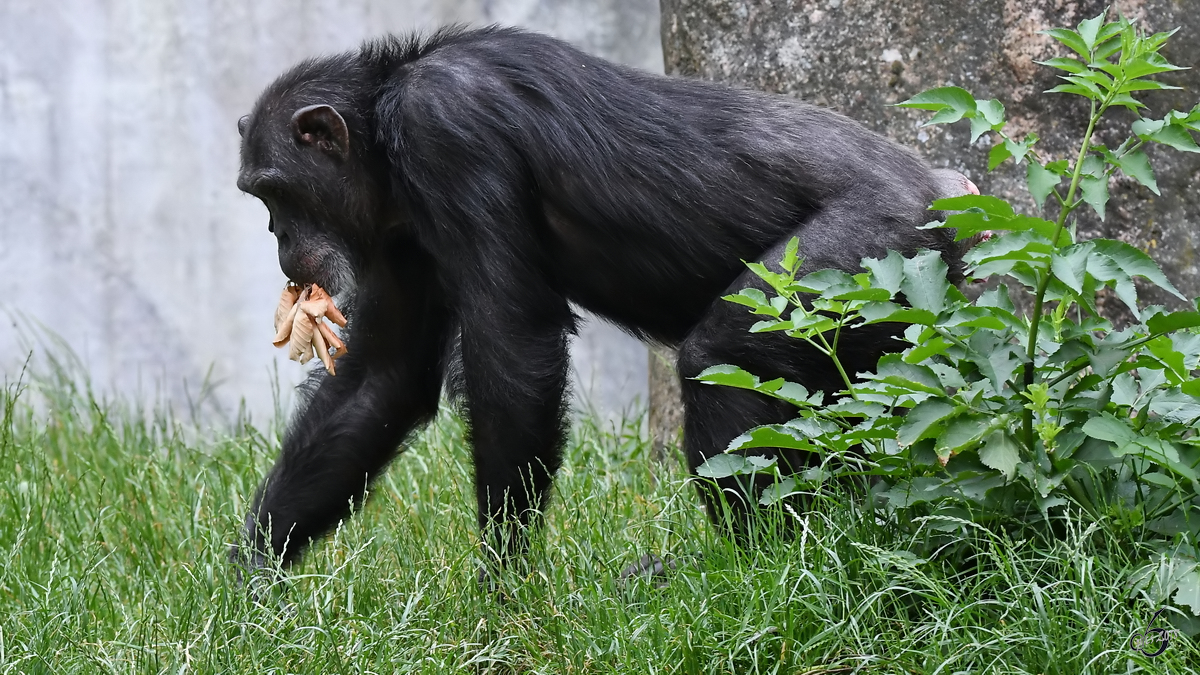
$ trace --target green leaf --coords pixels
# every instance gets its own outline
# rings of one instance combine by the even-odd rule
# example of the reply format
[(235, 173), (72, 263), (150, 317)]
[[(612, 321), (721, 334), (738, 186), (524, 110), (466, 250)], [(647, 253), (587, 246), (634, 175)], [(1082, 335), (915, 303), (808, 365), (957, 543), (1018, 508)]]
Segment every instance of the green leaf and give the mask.
[(767, 315), (778, 318), (781, 312), (773, 306), (767, 299), (764, 293), (760, 289), (754, 288), (744, 288), (738, 294), (723, 296), (723, 300), (748, 307), (752, 309), (754, 314)]
[(1136, 402), (1140, 395), (1136, 381), (1128, 372), (1117, 374), (1112, 380), (1112, 393), (1110, 399), (1112, 403), (1118, 406), (1131, 406)]
[(939, 395), (946, 394), (936, 375), (928, 367), (905, 363), (899, 354), (894, 353), (883, 356), (878, 364), (876, 373), (864, 375), (867, 379), (884, 382), (915, 391)]
[(1200, 148), (1193, 139), (1188, 131), (1181, 126), (1171, 125), (1164, 128), (1151, 136), (1151, 140), (1171, 147), (1177, 150), (1182, 151), (1196, 153), (1200, 153)]
[(793, 419), (782, 425), (772, 425), (773, 429), (782, 433), (789, 433), (796, 439), (801, 441), (805, 439), (819, 437), (836, 432), (840, 429), (834, 422), (818, 417), (802, 417)]
[(1105, 216), (1105, 207), (1109, 198), (1108, 191), (1108, 180), (1107, 176), (1100, 178), (1089, 176), (1082, 176), (1079, 185), (1082, 195), (1082, 200), (1091, 206), (1103, 222)]
[(1084, 158), (1081, 170), (1082, 175), (1091, 176), (1095, 178), (1105, 178), (1108, 174), (1108, 168), (1106, 164), (1105, 159), (1098, 155), (1089, 153)]
[(907, 100), (896, 104), (898, 107), (913, 108), (935, 111), (940, 111), (947, 109), (955, 111), (959, 119), (968, 112), (975, 112), (976, 104), (974, 97), (964, 89), (952, 86), (932, 89), (922, 92)]
[(1068, 93), (1084, 97), (1090, 99), (1097, 99), (1102, 97), (1093, 92), (1090, 88), (1074, 84), (1064, 84), (1045, 91), (1044, 93)]
[(1139, 434), (1129, 427), (1127, 423), (1106, 412), (1102, 412), (1099, 416), (1090, 418), (1082, 427), (1082, 431), (1090, 437), (1115, 443), (1119, 447), (1132, 442), (1139, 438)]
[(836, 289), (838, 292), (856, 290), (860, 288), (851, 275), (841, 270), (827, 268), (818, 270), (806, 275), (796, 282), (801, 292), (821, 294), (830, 289)]
[(1128, 359), (1131, 349), (1123, 344), (1100, 344), (1088, 357), (1088, 361), (1095, 373), (1101, 376), (1106, 377), (1112, 374), (1113, 370)]
[(1200, 368), (1200, 332), (1176, 332), (1170, 336), (1174, 345), (1177, 350), (1186, 355), (1188, 367), (1191, 371)]
[(1094, 18), (1081, 21), (1078, 26), (1078, 34), (1086, 48), (1090, 51), (1094, 48), (1097, 43), (1097, 38), (1103, 23), (1104, 13)]
[(900, 285), (903, 279), (904, 259), (899, 253), (890, 249), (884, 259), (866, 258), (861, 261), (862, 266), (871, 272), (875, 286), (888, 290), (893, 296), (900, 291)]
[(970, 119), (970, 143), (973, 144), (984, 134), (992, 130), (993, 126), (982, 116), (977, 114)]
[(1022, 141), (1018, 142), (1006, 140), (1005, 145), (1017, 163), (1020, 163), (1028, 152), (1039, 139), (1036, 134), (1030, 132)]
[(1003, 104), (996, 99), (989, 99), (989, 100), (977, 102), (977, 112), (989, 123), (993, 125), (998, 125), (1004, 121), (1005, 110)]
[(821, 295), (834, 300), (845, 301), (858, 300), (881, 301), (886, 301), (891, 299), (892, 295), (888, 290), (881, 288), (856, 288), (856, 289), (839, 292), (826, 291)]
[(949, 214), (943, 222), (937, 224), (939, 228), (953, 229), (955, 241), (961, 241), (977, 235), (982, 232), (991, 231), (997, 228), (997, 224), (1007, 222), (1006, 220), (991, 220), (983, 213), (977, 210)]
[(1200, 569), (1194, 569), (1181, 577), (1176, 585), (1177, 589), (1173, 597), (1175, 603), (1189, 608), (1194, 616), (1200, 617)]
[(932, 338), (904, 352), (903, 359), (906, 363), (920, 364), (932, 356), (945, 353), (949, 348), (952, 345), (939, 335), (937, 335)]
[(1171, 341), (1167, 336), (1162, 335), (1146, 343), (1147, 350), (1170, 370), (1166, 374), (1174, 384), (1182, 384), (1189, 376), (1189, 370), (1185, 365), (1185, 358), (1183, 354), (1175, 350)]
[(937, 251), (926, 250), (904, 261), (904, 277), (900, 288), (912, 308), (925, 310), (937, 315), (945, 308), (947, 300), (950, 299), (952, 287), (947, 279), (947, 266)]
[(1181, 300), (1188, 300), (1185, 296), (1177, 290), (1153, 260), (1144, 252), (1124, 242), (1106, 239), (1096, 239), (1092, 241), (1096, 252), (1109, 259), (1123, 271), (1130, 276), (1140, 276), (1163, 289), (1171, 293)]
[(965, 115), (964, 111), (948, 107), (940, 110), (922, 126), (929, 126), (943, 124), (952, 124), (962, 119)]
[(745, 265), (757, 276), (765, 281), (773, 288), (778, 291), (786, 287), (791, 281), (790, 275), (778, 273), (769, 269), (764, 265), (758, 262), (749, 262)]
[(761, 382), (758, 377), (736, 366), (728, 365), (715, 365), (704, 370), (693, 379), (701, 382), (748, 389), (756, 389)]
[(799, 310), (793, 313), (793, 323), (796, 325), (791, 334), (810, 337), (818, 333), (822, 333), (836, 329), (836, 324), (832, 318), (823, 315), (817, 314), (798, 316)]
[(1090, 57), (1090, 50), (1087, 44), (1076, 31), (1064, 28), (1055, 28), (1041, 32), (1050, 36), (1074, 51), (1078, 54), (1086, 59)]
[(1149, 411), (1162, 417), (1169, 422), (1193, 425), (1200, 421), (1200, 398), (1184, 393), (1167, 390), (1163, 392), (1155, 394), (1149, 406)]
[(770, 485), (763, 490), (760, 496), (759, 504), (763, 506), (769, 506), (797, 493), (798, 482), (795, 477), (788, 476), (781, 481)]
[(1182, 89), (1178, 87), (1152, 80), (1139, 79), (1130, 81), (1125, 84), (1119, 89), (1120, 93), (1127, 93), (1135, 91), (1154, 90), (1167, 90)]
[(805, 450), (813, 450), (815, 446), (807, 437), (801, 435), (795, 428), (784, 425), (763, 425), (755, 428), (735, 438), (729, 445), (728, 450), (733, 451), (754, 448), (783, 448)]
[(970, 448), (987, 432), (988, 425), (987, 420), (978, 415), (959, 416), (946, 425), (944, 431), (938, 435), (935, 445), (935, 449), (940, 457), (948, 454), (956, 454)]
[[(1094, 53), (1095, 61), (1093, 61), (1093, 67), (1097, 67), (1095, 64), (1111, 65), (1106, 60), (1121, 50), (1121, 40), (1118, 36), (1110, 39), (1105, 39), (1102, 32), (1102, 36), (1098, 38)], [(1122, 77), (1123, 73), (1117, 72), (1113, 77)], [(1106, 72), (1111, 72), (1106, 68)], [(1119, 68), (1118, 65), (1113, 68)]]
[(1006, 326), (1005, 322), (998, 318), (987, 308), (968, 306), (957, 310), (945, 321), (939, 322), (939, 326), (950, 328), (986, 328), (994, 330), (1004, 330)]
[(984, 101), (977, 101), (976, 106), (976, 114), (971, 119), (971, 143), (975, 142), (980, 136), (989, 131), (1002, 128), (1005, 122), (1004, 117), (1004, 105), (996, 99), (991, 99)]
[(794, 330), (796, 327), (792, 321), (772, 320), (765, 320), (754, 323), (749, 330), (750, 333), (764, 333), (769, 332)]
[(958, 408), (942, 399), (928, 399), (914, 406), (904, 417), (904, 421), (897, 432), (896, 440), (902, 446), (907, 446), (919, 440), (936, 434), (937, 430), (936, 424), (955, 414)]
[(1005, 284), (999, 284), (994, 288), (986, 291), (980, 295), (976, 302), (977, 306), (996, 308), (1003, 310), (1009, 314), (1013, 314), (1016, 310)]
[(1132, 124), (1132, 132), (1144, 141), (1160, 143), (1181, 151), (1190, 152), (1200, 152), (1200, 148), (1191, 137), (1189, 131), (1182, 126), (1168, 124), (1163, 120), (1154, 120), (1142, 119)]
[(1088, 241), (1084, 243), (1067, 247), (1052, 255), (1051, 264), (1051, 270), (1055, 276), (1077, 294), (1082, 294), (1084, 281), (1086, 273), (1088, 257), (1093, 247)]
[(790, 273), (795, 272), (803, 261), (798, 256), (799, 237), (792, 237), (787, 244), (781, 262), (781, 266)]
[(1007, 141), (1002, 141), (995, 144), (989, 153), (988, 164), (988, 171), (992, 171), (1003, 162), (1012, 157), (1012, 152), (1009, 150)]
[(1059, 230), (1056, 224), (1044, 219), (1031, 217), (1021, 214), (1006, 218), (998, 216), (987, 218), (976, 210), (949, 215), (945, 222), (945, 227), (953, 227), (956, 231), (956, 242), (984, 231), (1000, 232), (1005, 231), (1017, 232), (1031, 230), (1050, 240), (1058, 231), (1058, 245), (1065, 246), (1073, 243), (1070, 232), (1065, 228)]
[(1200, 132), (1200, 104), (1197, 104), (1187, 116), (1177, 122), (1178, 124), (1194, 131)]
[(1099, 33), (1096, 40), (1098, 45), (1112, 38), (1119, 36), (1129, 24), (1123, 17), (1115, 21), (1104, 24)]
[(1100, 70), (1091, 70), (1084, 74), (1077, 76), (1069, 76), (1067, 77), (1077, 78), (1094, 84), (1100, 88), (1103, 92), (1109, 92), (1115, 87), (1115, 83), (1113, 79)]
[(1178, 27), (1169, 31), (1156, 33), (1143, 39), (1143, 52), (1156, 52), (1158, 48), (1166, 42), (1166, 40), (1179, 31)]
[(1090, 98), (1102, 99), (1106, 96), (1107, 92), (1104, 88), (1092, 80), (1081, 76), (1068, 75), (1059, 77), (1077, 86), (1086, 90), (1090, 93)]
[(1116, 294), (1126, 305), (1136, 317), (1140, 317), (1140, 311), (1137, 306), (1137, 292), (1131, 277), (1119, 267), (1116, 263), (1106, 256), (1100, 255), (1089, 255), (1087, 262), (1087, 272), (1092, 277), (1089, 281), (1100, 282), (1093, 288), (1091, 283), (1085, 284), (1085, 293), (1079, 298), (1082, 302), (1086, 303), (1091, 307), (1090, 301), (1093, 294), (1102, 286), (1112, 286)]
[(1039, 208), (1043, 205), (1046, 199), (1061, 181), (1062, 177), (1048, 170), (1038, 162), (1032, 160), (1027, 167), (1027, 182), (1028, 188)]
[(892, 302), (869, 302), (859, 310), (859, 314), (867, 324), (886, 322), (906, 323), (924, 325), (932, 325), (936, 320), (936, 315), (929, 311), (904, 307)]
[(1182, 329), (1200, 326), (1200, 312), (1190, 311), (1180, 311), (1167, 314), (1157, 313), (1145, 323), (1152, 333), (1167, 333)]
[(781, 400), (791, 403), (796, 406), (801, 408), (819, 405), (822, 397), (821, 391), (811, 395), (806, 388), (797, 383), (776, 380), (771, 383), (779, 382), (778, 388), (771, 392), (770, 395)]
[(970, 265), (978, 266), (990, 261), (1000, 259), (1017, 260), (1042, 263), (1056, 250), (1047, 238), (1036, 232), (1027, 230), (993, 238), (983, 242), (966, 253), (963, 260)]
[(1117, 164), (1123, 173), (1147, 187), (1155, 194), (1160, 194), (1152, 168), (1146, 155), (1140, 149), (1126, 154), (1118, 158)]
[(1146, 118), (1142, 118), (1132, 123), (1131, 128), (1133, 134), (1144, 140), (1149, 140), (1149, 136), (1161, 130), (1168, 123), (1164, 120), (1154, 120)]
[[(1180, 459), (1177, 449), (1171, 444), (1155, 437), (1140, 436), (1125, 444), (1119, 444), (1113, 453), (1119, 456), (1128, 455), (1145, 457), (1164, 467), (1171, 467), (1178, 464)], [(1189, 471), (1190, 467), (1183, 466), (1184, 472)]]
[(753, 390), (790, 403), (799, 407), (809, 407), (819, 404), (820, 393), (811, 396), (807, 390), (799, 384), (787, 382), (781, 378), (762, 383), (758, 377), (735, 366), (729, 365), (716, 365), (706, 369), (692, 379), (711, 385), (718, 385)]
[(1087, 71), (1087, 66), (1077, 59), (1068, 57), (1057, 57), (1034, 63), (1063, 70), (1076, 74), (1080, 74)]
[(1116, 85), (1115, 79), (1110, 75), (1114, 72), (1119, 72), (1119, 67), (1109, 64), (1093, 61), (1089, 70), (1082, 74), (1067, 76), (1065, 77), (1077, 77), (1093, 83), (1105, 90), (1110, 91), (1114, 89)]
[(845, 398), (841, 398), (837, 403), (825, 407), (826, 412), (845, 414), (850, 416), (873, 417), (884, 417), (887, 413), (888, 407), (881, 404)]
[(1133, 98), (1127, 93), (1119, 93), (1110, 98), (1110, 105), (1122, 106), (1135, 113), (1146, 106), (1139, 101)]
[(954, 493), (944, 486), (945, 481), (941, 478), (918, 476), (909, 481), (900, 481), (890, 489), (883, 493), (889, 504), (894, 508), (905, 508), (920, 503), (934, 501)]
[(978, 453), (980, 461), (986, 466), (1003, 473), (1007, 479), (1012, 479), (1016, 472), (1017, 465), (1020, 460), (1019, 446), (1005, 431), (997, 430), (988, 435)]
[(1159, 54), (1151, 53), (1139, 58), (1135, 58), (1128, 63), (1125, 68), (1125, 73), (1127, 78), (1132, 79), (1141, 78), (1147, 75), (1170, 71), (1182, 70), (1183, 68), (1172, 64)]
[(714, 479), (728, 478), (732, 476), (753, 474), (757, 472), (757, 467), (744, 456), (735, 454), (719, 454), (709, 458), (695, 470), (698, 476)]
[(1006, 201), (1000, 198), (988, 195), (973, 195), (969, 194), (956, 197), (936, 200), (931, 205), (930, 210), (959, 211), (966, 211), (970, 209), (978, 209), (991, 218), (1007, 219), (1014, 217), (1015, 213), (1011, 205)]

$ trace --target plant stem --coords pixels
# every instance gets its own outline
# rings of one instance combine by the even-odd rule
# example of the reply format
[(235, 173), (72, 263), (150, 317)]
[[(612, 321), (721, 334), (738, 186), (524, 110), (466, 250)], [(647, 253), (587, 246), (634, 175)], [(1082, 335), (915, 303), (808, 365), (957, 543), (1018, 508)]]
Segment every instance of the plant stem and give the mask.
[[(838, 356), (835, 347), (830, 345), (825, 339), (824, 334), (818, 333), (817, 336), (824, 346), (828, 355), (829, 355), (842, 378), (852, 399), (858, 401), (857, 396), (854, 390), (853, 385)], [(841, 322), (836, 329), (840, 332)], [(844, 321), (844, 313), (842, 318)], [(836, 345), (836, 338), (834, 344)]]
[[(1073, 203), (1075, 194), (1082, 176), (1082, 167), (1090, 146), (1090, 140), (1094, 132), (1096, 124), (1106, 108), (1104, 104), (1097, 110), (1096, 102), (1092, 100), (1088, 127), (1085, 133), (1073, 170), (1072, 178), (1065, 202), (1071, 206), (1064, 205), (1060, 211), (1051, 243), (1057, 251), (1058, 241), (1068, 216), (1078, 204)], [(1034, 382), (1034, 361), (1037, 351), (1037, 340), (1045, 295), (1053, 275), (1048, 261), (1044, 276), (1040, 280), (1035, 296), (1027, 347), (1027, 358), (1023, 368), (1023, 381), (1021, 391), (1027, 390)], [(1023, 419), (1022, 430), (1026, 445), (1031, 451), (1034, 447), (1033, 410), (1025, 409), (1022, 415)]]

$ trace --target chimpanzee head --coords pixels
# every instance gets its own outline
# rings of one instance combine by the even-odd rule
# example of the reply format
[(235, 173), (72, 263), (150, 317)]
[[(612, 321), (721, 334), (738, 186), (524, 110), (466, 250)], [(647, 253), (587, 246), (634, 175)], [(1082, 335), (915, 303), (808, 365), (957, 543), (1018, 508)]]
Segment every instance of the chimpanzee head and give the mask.
[(261, 199), (271, 214), (268, 229), (276, 235), (280, 268), (292, 281), (303, 284), (316, 282), (334, 294), (353, 288), (355, 273), (367, 257), (389, 212), (385, 173), (378, 170), (364, 102), (357, 93), (369, 89), (357, 82), (354, 64), (341, 57), (304, 63), (281, 77), (264, 92), (250, 113), (237, 123), (242, 139), (238, 188)]

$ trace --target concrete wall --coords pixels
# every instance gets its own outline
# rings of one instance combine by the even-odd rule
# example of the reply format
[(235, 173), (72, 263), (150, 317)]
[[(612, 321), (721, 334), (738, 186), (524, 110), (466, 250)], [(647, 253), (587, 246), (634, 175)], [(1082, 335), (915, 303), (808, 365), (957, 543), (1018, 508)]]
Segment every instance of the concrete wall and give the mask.
[[(205, 380), (218, 384), (204, 408), (227, 419), (243, 398), (258, 421), (272, 410), (272, 383), (277, 373), (285, 395), (304, 370), (269, 345), (272, 311), (283, 283), (263, 205), (235, 189), (238, 139), (235, 120), (248, 111), (257, 93), (283, 69), (306, 56), (351, 48), (365, 37), (458, 22), (520, 25), (560, 36), (595, 54), (661, 72), (657, 1), (653, 0), (203, 0), (3, 0), (0, 11), (0, 374), (14, 379), (30, 347), (45, 354), (47, 339), (39, 327), (59, 336), (79, 356), (97, 389), (147, 397), (160, 396), (180, 407), (194, 403)], [(589, 320), (574, 348), (578, 390), (599, 409), (610, 413), (645, 398), (646, 354), (641, 346), (612, 327)]]

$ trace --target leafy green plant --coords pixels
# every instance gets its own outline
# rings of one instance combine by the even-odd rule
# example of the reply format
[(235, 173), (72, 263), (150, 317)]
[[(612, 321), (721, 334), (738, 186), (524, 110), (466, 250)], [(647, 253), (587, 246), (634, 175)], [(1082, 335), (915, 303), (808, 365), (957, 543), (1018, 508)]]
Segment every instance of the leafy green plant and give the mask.
[[(751, 332), (782, 331), (832, 358), (846, 389), (825, 395), (782, 380), (764, 381), (732, 365), (710, 367), (696, 378), (702, 382), (748, 389), (795, 404), (799, 415), (787, 424), (756, 427), (731, 442), (729, 454), (711, 458), (699, 472), (712, 477), (775, 471), (779, 480), (759, 498), (768, 505), (842, 473), (876, 475), (871, 502), (898, 523), (940, 513), (940, 527), (957, 529), (956, 519), (1039, 528), (1069, 504), (1121, 530), (1156, 533), (1176, 570), (1169, 592), (1200, 617), (1200, 387), (1200, 312), (1139, 305), (1135, 277), (1185, 299), (1143, 251), (1114, 239), (1075, 240), (1071, 215), (1086, 204), (1103, 218), (1110, 179), (1118, 170), (1157, 193), (1158, 187), (1144, 147), (1152, 142), (1187, 152), (1200, 152), (1191, 132), (1200, 132), (1200, 107), (1134, 122), (1128, 139), (1113, 149), (1095, 141), (1096, 124), (1117, 106), (1142, 114), (1137, 92), (1173, 88), (1148, 77), (1177, 69), (1159, 53), (1171, 33), (1145, 34), (1124, 18), (1106, 22), (1103, 15), (1047, 33), (1074, 53), (1042, 63), (1066, 73), (1051, 92), (1083, 97), (1091, 104), (1087, 127), (1074, 159), (1052, 161), (1038, 153), (1034, 133), (1018, 140), (1007, 135), (1004, 106), (997, 100), (978, 101), (965, 89), (942, 86), (898, 105), (935, 112), (928, 124), (970, 123), (973, 142), (987, 133), (997, 138), (989, 155), (989, 171), (1008, 161), (1026, 164), (1027, 187), (1046, 217), (1022, 214), (998, 197), (972, 195), (936, 201), (931, 208), (952, 214), (925, 227), (954, 228), (957, 239), (982, 238), (965, 256), (969, 279), (994, 281), (990, 289), (972, 301), (946, 280), (946, 266), (936, 252), (863, 260), (860, 274), (825, 269), (797, 278), (801, 260), (794, 240), (775, 271), (757, 263), (749, 267), (775, 291), (773, 297), (753, 288), (725, 298), (763, 316)], [(874, 373), (847, 374), (837, 354), (841, 334), (880, 321), (904, 324), (904, 350), (882, 357)], [(797, 476), (783, 476), (774, 462), (736, 453), (757, 448), (796, 448), (839, 460)], [(1118, 330), (1097, 310), (1097, 294), (1107, 287), (1128, 307), (1136, 322)], [(1034, 300), (1028, 316), (1016, 310), (1009, 292), (1014, 283)]]

